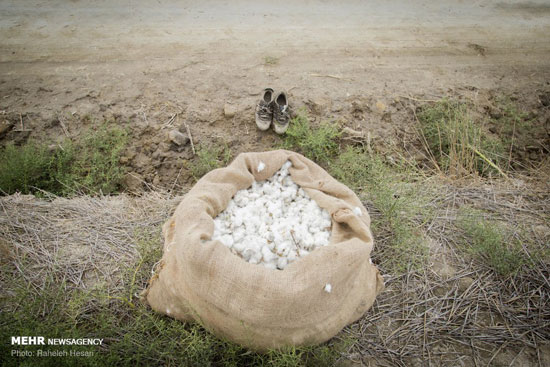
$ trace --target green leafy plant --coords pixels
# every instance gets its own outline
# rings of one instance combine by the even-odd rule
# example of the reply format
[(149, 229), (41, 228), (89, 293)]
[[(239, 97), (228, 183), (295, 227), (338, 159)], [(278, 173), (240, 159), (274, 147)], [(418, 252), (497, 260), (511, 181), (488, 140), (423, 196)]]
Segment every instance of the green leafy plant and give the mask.
[(24, 194), (28, 194), (34, 192), (38, 189), (42, 189), (49, 190), (52, 186), (52, 179), (50, 169), (52, 162), (52, 157), (46, 146), (32, 141), (21, 147), (17, 146), (10, 143), (0, 150), (0, 190), (7, 194), (12, 194), (18, 191)]
[(472, 255), (480, 260), (495, 271), (498, 275), (505, 276), (515, 274), (526, 262), (519, 245), (516, 241), (511, 238), (504, 227), (496, 222), (485, 219), (479, 211), (463, 212), (458, 222), (458, 227), (464, 232), (464, 248)]
[(122, 152), (126, 147), (127, 135), (124, 130), (103, 123), (96, 131), (89, 132), (82, 138), (75, 141), (66, 140), (57, 146), (49, 147), (32, 140), (21, 146), (9, 144), (0, 150), (0, 190), (6, 194), (12, 194), (18, 192), (25, 194), (40, 194), (44, 191), (63, 196), (69, 196), (79, 192), (90, 194), (108, 194), (116, 192), (120, 189), (125, 170), (119, 163), (119, 159)]
[(220, 145), (199, 145), (197, 151), (197, 157), (190, 166), (190, 170), (193, 177), (197, 180), (210, 171), (224, 166), (228, 164), (232, 157), (231, 151), (227, 144)]
[(268, 55), (264, 57), (264, 65), (277, 65), (279, 62), (279, 58), (277, 57)]
[(326, 164), (339, 152), (339, 139), (342, 133), (335, 123), (324, 122), (315, 127), (311, 125), (305, 112), (301, 111), (291, 120), (290, 125), (286, 133), (283, 144), (283, 148), (288, 149), (295, 149), (299, 151), (307, 157), (319, 163)]
[(125, 148), (128, 139), (126, 131), (120, 128), (103, 124), (96, 131), (88, 133), (79, 143), (77, 148), (71, 147), (74, 152), (75, 160), (72, 166), (72, 170), (68, 175), (69, 180), (65, 179), (65, 183), (69, 186), (74, 186), (86, 192), (107, 194), (117, 192), (121, 187), (121, 183), (124, 176), (125, 170), (120, 164), (119, 161), (121, 154)]

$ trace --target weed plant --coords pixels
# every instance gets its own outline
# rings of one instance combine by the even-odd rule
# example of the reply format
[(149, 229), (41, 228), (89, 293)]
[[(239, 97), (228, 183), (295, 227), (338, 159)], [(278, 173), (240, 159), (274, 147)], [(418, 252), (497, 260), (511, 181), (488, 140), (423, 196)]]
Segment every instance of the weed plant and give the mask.
[(125, 170), (119, 163), (120, 156), (126, 145), (127, 135), (124, 130), (104, 123), (95, 131), (91, 131), (75, 141), (66, 140), (57, 146), (50, 148), (44, 144), (31, 140), (21, 146), (8, 144), (0, 150), (0, 193), (7, 194), (19, 193), (41, 195), (46, 192), (62, 196), (71, 196), (79, 193), (92, 194), (109, 194), (117, 192), (121, 188), (121, 184)]
[(506, 159), (506, 152), (500, 139), (488, 135), (480, 124), (476, 123), (468, 109), (467, 105), (455, 101), (443, 100), (432, 105), (423, 107), (417, 116), (420, 123), (421, 134), (427, 150), (435, 160), (437, 165), (445, 172), (454, 176), (465, 176), (476, 173), (486, 176), (492, 173), (502, 173), (500, 167)]

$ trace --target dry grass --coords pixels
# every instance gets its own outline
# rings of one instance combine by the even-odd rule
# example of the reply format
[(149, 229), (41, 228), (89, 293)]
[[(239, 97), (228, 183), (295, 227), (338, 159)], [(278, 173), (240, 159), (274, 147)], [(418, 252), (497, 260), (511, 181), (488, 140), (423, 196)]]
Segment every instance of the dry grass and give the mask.
[[(515, 354), (531, 352), (533, 363), (542, 366), (545, 358), (540, 346), (550, 341), (550, 262), (544, 251), (550, 242), (549, 218), (550, 198), (548, 187), (534, 189), (535, 185), (509, 181), (480, 182), (466, 186), (432, 181), (418, 182), (418, 185), (439, 185), (438, 194), (433, 196), (427, 205), (432, 206), (430, 220), (420, 216), (411, 218), (413, 225), (430, 241), (428, 267), (397, 272), (390, 264), (392, 234), (384, 232), (383, 225), (375, 235), (377, 240), (373, 259), (385, 276), (386, 290), (380, 295), (372, 309), (361, 320), (343, 330), (333, 342), (322, 348), (328, 353), (338, 340), (355, 340), (338, 353), (342, 358), (363, 363), (372, 362), (379, 366), (454, 365), (479, 366), (491, 365), (504, 351), (513, 350)], [(51, 280), (73, 290), (86, 291), (102, 285), (108, 295), (136, 293), (143, 284), (143, 278), (135, 286), (125, 281), (124, 268), (131, 268), (140, 263), (139, 238), (152, 238), (154, 243), (161, 245), (159, 227), (173, 211), (179, 199), (164, 193), (150, 193), (136, 198), (125, 195), (106, 197), (53, 198), (47, 202), (30, 196), (14, 195), (0, 198), (0, 248), (3, 252), (0, 285), (5, 293), (2, 302), (3, 312), (17, 312), (11, 279), (21, 276), (32, 287), (34, 297), (39, 297)], [(478, 259), (461, 250), (465, 240), (456, 220), (464, 207), (484, 209), (483, 214), (488, 219), (503, 222), (510, 229), (512, 237), (519, 239), (525, 256), (529, 260), (518, 274), (502, 277)], [(302, 365), (304, 351), (282, 354), (265, 357), (249, 354), (229, 344), (216, 344), (206, 332), (193, 330), (194, 342), (203, 340), (204, 344), (194, 358), (228, 358), (231, 347), (236, 362), (249, 357), (253, 364), (271, 357), (269, 365)], [(86, 323), (97, 300), (82, 306), (73, 297), (69, 304), (74, 305), (75, 322)], [(383, 215), (370, 204), (366, 203), (375, 221)], [(220, 357), (212, 357), (211, 346), (227, 352)], [(146, 309), (135, 322), (145, 322), (151, 311)], [(170, 324), (168, 336), (183, 332)], [(164, 318), (158, 318), (152, 326), (165, 323)], [(130, 310), (122, 316), (133, 320)], [(162, 363), (159, 358), (149, 363)], [(133, 301), (131, 294), (124, 301)], [(442, 258), (447, 266), (441, 266)]]
[[(56, 197), (49, 201), (38, 199), (31, 195), (14, 195), (0, 198), (0, 239), (9, 246), (7, 250), (18, 274), (38, 291), (44, 288), (50, 275), (59, 282), (64, 281), (71, 287), (90, 290), (95, 284), (108, 285), (109, 293), (121, 287), (121, 264), (131, 265), (139, 258), (137, 238), (158, 234), (159, 227), (173, 211), (179, 199), (158, 193), (150, 193), (137, 199), (124, 194), (113, 197), (93, 197), (83, 196), (71, 199)], [(9, 289), (4, 272), (0, 278), (0, 286), (4, 289)]]
[[(418, 223), (430, 240), (430, 267), (397, 274), (386, 273), (386, 291), (379, 296), (371, 313), (357, 324), (350, 327), (345, 331), (359, 340), (349, 353), (356, 358), (375, 359), (379, 366), (440, 365), (454, 365), (481, 366), (491, 365), (503, 351), (513, 350), (517, 357), (522, 351), (535, 356), (534, 365), (544, 366), (539, 347), (550, 342), (550, 258), (547, 253), (550, 242), (549, 212), (550, 196), (546, 188), (538, 190), (515, 187), (508, 182), (503, 181), (497, 184), (482, 183), (465, 187), (446, 184), (441, 186), (439, 195), (433, 198), (432, 203), (437, 213), (429, 223)], [(516, 274), (503, 277), (478, 259), (461, 250), (465, 243), (457, 220), (465, 206), (484, 208), (486, 216), (492, 220), (500, 220), (521, 243), (523, 255), (527, 260), (521, 271)], [(385, 236), (379, 234), (374, 259), (384, 273), (388, 248)], [(513, 360), (504, 365), (513, 365)]]

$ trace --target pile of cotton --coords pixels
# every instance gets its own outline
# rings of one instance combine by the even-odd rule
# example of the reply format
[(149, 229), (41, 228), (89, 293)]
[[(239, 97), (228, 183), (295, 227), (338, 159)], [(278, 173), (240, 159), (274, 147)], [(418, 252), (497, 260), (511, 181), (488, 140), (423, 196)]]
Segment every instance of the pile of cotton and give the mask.
[[(220, 241), (234, 253), (250, 263), (263, 265), (269, 268), (281, 270), (300, 257), (305, 256), (318, 247), (328, 245), (331, 232), (331, 221), (329, 213), (325, 210), (320, 208), (291, 178), (288, 171), (292, 164), (288, 160), (277, 173), (266, 181), (254, 182), (250, 188), (238, 191), (230, 202), (225, 210), (214, 219), (215, 229), (212, 239)], [(259, 173), (266, 167), (261, 161), (257, 168)]]

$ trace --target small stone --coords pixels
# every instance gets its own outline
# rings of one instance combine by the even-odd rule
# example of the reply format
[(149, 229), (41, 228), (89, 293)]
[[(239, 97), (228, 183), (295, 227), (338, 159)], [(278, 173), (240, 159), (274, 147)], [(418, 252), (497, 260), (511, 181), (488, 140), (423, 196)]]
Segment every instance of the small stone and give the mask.
[(444, 279), (452, 278), (456, 273), (456, 269), (450, 264), (448, 262), (444, 256), (438, 258), (438, 260), (434, 262), (433, 268), (434, 272)]
[(178, 146), (182, 146), (185, 145), (189, 142), (189, 138), (184, 134), (179, 131), (174, 129), (175, 130), (171, 130), (168, 134), (168, 139), (173, 143)]
[(310, 108), (311, 112), (316, 115), (322, 115), (325, 110), (330, 110), (332, 103), (331, 104), (331, 99), (324, 97), (313, 97), (315, 98), (311, 98), (306, 101), (306, 105)]
[(0, 122), (0, 137), (1, 137), (7, 133), (12, 128), (13, 124), (14, 123), (8, 120), (3, 120), (5, 121)]
[(376, 109), (377, 109), (379, 113), (381, 113), (385, 112), (386, 108), (386, 106), (383, 102), (379, 101), (377, 101), (376, 104)]
[(500, 119), (502, 116), (502, 112), (497, 108), (492, 108), (489, 110), (489, 114), (491, 118), (496, 119)]
[(546, 107), (549, 106), (550, 106), (550, 92), (548, 93), (544, 93), (540, 95), (539, 96), (540, 101), (542, 105)]
[(154, 177), (152, 182), (154, 186), (159, 186), (160, 182), (160, 179), (158, 175), (154, 175), (156, 176)]
[(124, 179), (124, 185), (128, 191), (133, 192), (138, 192), (142, 190), (143, 186), (143, 180), (142, 176), (137, 173), (127, 173)]
[(472, 284), (474, 281), (474, 279), (470, 277), (464, 277), (459, 280), (458, 285), (459, 290), (462, 292), (466, 291)]
[(327, 283), (324, 288), (324, 291), (328, 293), (331, 293), (332, 289), (332, 288), (331, 284)]
[(226, 103), (224, 105), (224, 115), (226, 118), (230, 118), (234, 117), (236, 113), (236, 109), (233, 105)]
[(133, 160), (134, 166), (138, 168), (142, 168), (149, 167), (151, 164), (151, 158), (146, 155), (142, 153), (138, 153)]

